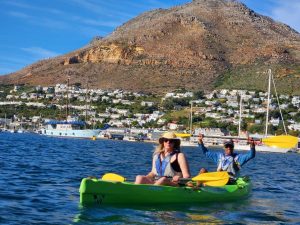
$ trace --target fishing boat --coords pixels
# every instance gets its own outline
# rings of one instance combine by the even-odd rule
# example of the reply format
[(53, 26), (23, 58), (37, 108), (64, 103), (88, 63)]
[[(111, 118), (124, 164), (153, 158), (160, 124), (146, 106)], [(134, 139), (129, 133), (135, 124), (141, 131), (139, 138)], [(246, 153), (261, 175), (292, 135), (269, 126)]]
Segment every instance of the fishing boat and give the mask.
[[(89, 138), (95, 140), (96, 138), (99, 134), (101, 130), (99, 129), (86, 129), (86, 123), (83, 121), (79, 121), (77, 117), (71, 117), (69, 114), (69, 99), (68, 95), (69, 85), (69, 78), (67, 79), (66, 96), (66, 114), (65, 116), (66, 120), (51, 120), (46, 122), (45, 124), (45, 128), (40, 130), (40, 134), (48, 136), (61, 137), (83, 138)], [(86, 119), (87, 117), (87, 104), (86, 106)], [(86, 98), (86, 103), (87, 101), (87, 97)]]
[(80, 195), (80, 203), (83, 205), (141, 205), (168, 204), (193, 204), (209, 202), (239, 201), (243, 198), (248, 196), (251, 190), (251, 181), (247, 178), (238, 178), (235, 184), (220, 186), (222, 187), (205, 186), (198, 188), (184, 186), (180, 187), (163, 186), (144, 184), (135, 184), (131, 182), (127, 182), (111, 181), (93, 178), (83, 178), (79, 189)]
[(84, 138), (92, 138), (97, 136), (100, 132), (100, 130), (96, 129), (84, 129), (85, 125), (85, 122), (81, 121), (62, 121), (52, 120), (45, 123), (46, 127), (45, 129), (41, 129), (41, 133), (42, 135), (59, 137), (63, 137)]

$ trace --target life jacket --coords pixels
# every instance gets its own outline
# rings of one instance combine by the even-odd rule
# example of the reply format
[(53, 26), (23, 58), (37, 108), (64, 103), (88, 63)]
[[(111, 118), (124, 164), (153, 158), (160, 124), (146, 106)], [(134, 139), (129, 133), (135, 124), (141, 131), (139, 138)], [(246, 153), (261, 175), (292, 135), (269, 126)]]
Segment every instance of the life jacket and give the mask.
[(161, 158), (161, 154), (159, 153), (155, 155), (154, 154), (154, 158), (155, 164), (154, 171), (157, 177), (167, 176), (168, 177), (173, 177), (176, 175), (182, 176), (182, 173), (180, 172), (175, 171), (171, 164), (170, 160), (174, 154), (178, 154), (178, 152), (174, 152), (166, 156), (162, 161)]
[(238, 161), (238, 154), (234, 154), (234, 155), (227, 156), (224, 154), (222, 154), (219, 158), (218, 166), (217, 171), (226, 171), (234, 176), (236, 176), (238, 173), (241, 167)]

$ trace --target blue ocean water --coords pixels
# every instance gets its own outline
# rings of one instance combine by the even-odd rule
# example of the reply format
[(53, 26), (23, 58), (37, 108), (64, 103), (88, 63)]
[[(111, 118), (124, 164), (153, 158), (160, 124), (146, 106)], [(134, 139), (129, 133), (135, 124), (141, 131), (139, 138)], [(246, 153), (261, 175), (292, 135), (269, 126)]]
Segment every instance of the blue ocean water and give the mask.
[[(1, 171), (0, 188), (0, 224), (104, 224), (300, 224), (300, 154), (293, 153), (287, 154), (257, 153), (256, 158), (245, 165), (242, 171), (243, 175), (249, 175), (253, 182), (253, 192), (248, 199), (233, 202), (172, 207), (155, 206), (139, 208), (131, 207), (125, 208), (103, 207), (82, 207), (79, 203), (79, 196), (78, 189), (82, 178), (89, 176), (100, 176), (108, 172), (114, 172), (133, 180), (136, 174), (146, 174), (151, 168), (151, 157), (154, 148), (154, 144), (105, 140), (94, 141), (90, 140), (54, 138), (30, 134), (13, 134), (1, 132), (0, 137), (0, 167)], [(183, 151), (188, 157), (192, 175), (196, 175), (201, 166), (215, 171), (215, 165), (205, 159), (198, 148), (184, 148)]]

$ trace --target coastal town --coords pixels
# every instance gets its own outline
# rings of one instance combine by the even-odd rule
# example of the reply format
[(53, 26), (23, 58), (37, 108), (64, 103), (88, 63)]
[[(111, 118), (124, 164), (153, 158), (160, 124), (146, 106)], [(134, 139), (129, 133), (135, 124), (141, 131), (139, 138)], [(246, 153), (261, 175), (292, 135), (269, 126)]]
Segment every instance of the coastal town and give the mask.
[[(69, 85), (65, 84), (58, 84), (49, 87), (16, 85), (12, 86), (3, 86), (0, 90), (0, 129), (12, 132), (33, 132), (40, 133), (49, 121), (57, 120), (72, 121), (83, 121), (83, 129), (105, 129), (101, 137), (120, 138), (117, 134), (122, 134), (121, 139), (129, 134), (136, 139), (149, 139), (154, 131), (172, 130), (187, 133), (203, 133), (211, 135), (239, 135), (247, 130), (251, 134), (264, 132), (267, 109), (267, 92), (257, 91), (220, 89), (205, 93), (201, 91), (195, 92), (184, 90), (178, 90), (159, 95), (149, 93), (133, 92), (122, 90), (110, 90), (82, 88), (80, 84)], [(269, 132), (274, 135), (284, 134), (285, 125), (290, 135), (298, 136), (300, 132), (300, 96), (285, 95), (281, 94), (276, 97), (273, 93), (271, 100), (269, 118)]]

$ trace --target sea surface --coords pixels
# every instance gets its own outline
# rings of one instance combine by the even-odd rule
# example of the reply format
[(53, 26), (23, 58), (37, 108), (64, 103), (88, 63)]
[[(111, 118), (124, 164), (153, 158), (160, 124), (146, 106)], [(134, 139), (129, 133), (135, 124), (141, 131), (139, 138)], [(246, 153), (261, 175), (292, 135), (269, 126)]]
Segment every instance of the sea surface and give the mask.
[[(294, 153), (285, 154), (257, 153), (256, 158), (244, 166), (242, 174), (251, 176), (253, 184), (253, 190), (250, 198), (227, 203), (219, 203), (165, 207), (158, 205), (142, 208), (129, 206), (125, 208), (103, 207), (84, 207), (79, 204), (79, 187), (81, 179), (88, 176), (94, 176), (99, 177), (108, 172), (118, 173), (132, 180), (139, 174), (147, 174), (151, 168), (151, 160), (154, 144), (122, 141), (69, 139), (47, 137), (34, 134), (13, 134), (1, 132), (0, 137), (0, 169), (1, 173), (0, 186), (0, 224), (82, 224), (86, 225), (105, 224), (300, 224), (300, 154)], [(211, 170), (215, 170), (216, 166), (204, 158), (199, 148), (182, 148), (190, 163), (192, 175), (196, 175), (200, 167), (206, 167)]]

